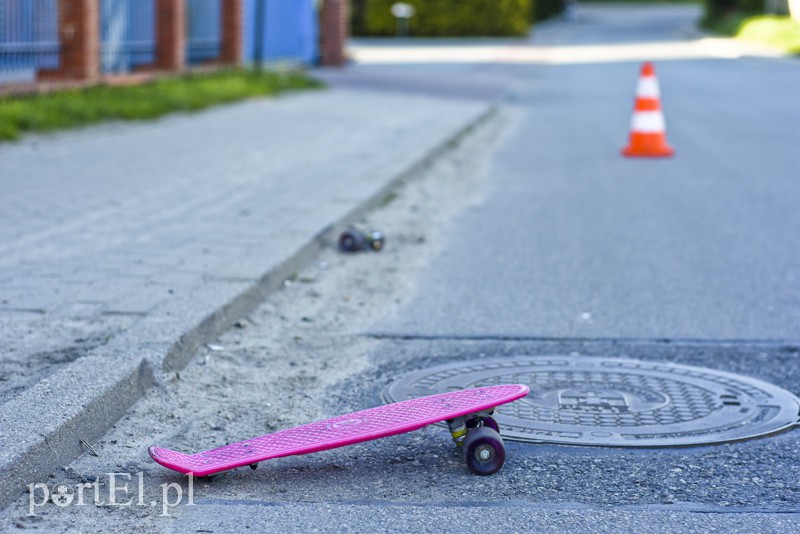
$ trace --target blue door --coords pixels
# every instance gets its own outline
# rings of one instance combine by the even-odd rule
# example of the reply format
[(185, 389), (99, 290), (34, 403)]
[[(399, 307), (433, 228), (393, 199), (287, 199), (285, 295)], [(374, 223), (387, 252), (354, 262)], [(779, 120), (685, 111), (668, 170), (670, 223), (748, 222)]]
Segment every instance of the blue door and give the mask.
[[(265, 61), (290, 60), (310, 64), (315, 62), (318, 54), (318, 36), (316, 4), (315, 0), (245, 0), (244, 9), (244, 54), (246, 62), (251, 62), (260, 56)], [(260, 31), (256, 21), (258, 14), (262, 15)], [(256, 43), (256, 35), (261, 34), (261, 43)], [(264, 3), (259, 6), (259, 1)]]

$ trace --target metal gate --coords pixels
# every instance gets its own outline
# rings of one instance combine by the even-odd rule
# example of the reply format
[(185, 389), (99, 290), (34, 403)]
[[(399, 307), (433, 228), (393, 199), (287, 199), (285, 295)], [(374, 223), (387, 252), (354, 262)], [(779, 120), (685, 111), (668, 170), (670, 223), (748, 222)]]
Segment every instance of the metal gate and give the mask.
[(298, 61), (304, 63), (314, 63), (318, 55), (318, 26), (315, 0), (245, 0), (244, 53), (247, 62), (267, 61)]
[(101, 42), (101, 68), (104, 73), (121, 73), (128, 72), (140, 65), (152, 64), (155, 60), (156, 43), (155, 12), (155, 0), (100, 0)]
[(186, 33), (187, 61), (191, 66), (218, 58), (221, 52), (222, 36), (222, 0), (186, 0)]
[(38, 70), (45, 69), (57, 69), (60, 65), (60, 43), (58, 33), (58, 0), (0, 0), (0, 83), (35, 81)]

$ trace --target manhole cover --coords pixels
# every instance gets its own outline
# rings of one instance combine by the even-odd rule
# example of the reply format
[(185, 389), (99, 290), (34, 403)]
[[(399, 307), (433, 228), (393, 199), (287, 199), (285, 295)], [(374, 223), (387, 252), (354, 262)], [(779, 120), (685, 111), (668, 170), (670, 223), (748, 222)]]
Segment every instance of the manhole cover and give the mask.
[(800, 400), (788, 391), (762, 381), (725, 372), (674, 364), (605, 358), (552, 356), (483, 360), (435, 367), (406, 375), (389, 387), (385, 394), (391, 402), (465, 388), (507, 383), (521, 383), (529, 385), (532, 391), (528, 397), (499, 408), (497, 419), (504, 437), (520, 441), (602, 446), (639, 447), (680, 446), (726, 442), (770, 434), (796, 425), (800, 416)]

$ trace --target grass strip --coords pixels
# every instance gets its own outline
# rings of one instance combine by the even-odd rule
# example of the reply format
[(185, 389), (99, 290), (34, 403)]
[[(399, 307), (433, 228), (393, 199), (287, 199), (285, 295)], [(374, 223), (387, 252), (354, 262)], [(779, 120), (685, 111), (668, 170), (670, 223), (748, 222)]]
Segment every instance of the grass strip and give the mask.
[(791, 54), (800, 55), (800, 22), (790, 18), (770, 15), (747, 18), (736, 33), (736, 38), (763, 43), (780, 48)]
[(88, 88), (67, 90), (46, 94), (0, 97), (0, 141), (17, 139), (23, 132), (40, 132), (83, 126), (111, 120), (139, 120), (156, 118), (172, 112), (193, 112), (216, 105), (256, 97), (274, 95), (283, 91), (316, 88), (322, 87), (322, 83), (308, 77), (300, 71), (264, 71), (240, 69), (229, 69), (210, 73), (185, 75), (158, 79), (141, 85), (127, 86), (97, 86)]
[(733, 12), (725, 16), (715, 19), (705, 19), (703, 26), (716, 33), (736, 38), (770, 45), (781, 49), (790, 54), (800, 55), (800, 22), (794, 20), (787, 16), (765, 15), (749, 15)]

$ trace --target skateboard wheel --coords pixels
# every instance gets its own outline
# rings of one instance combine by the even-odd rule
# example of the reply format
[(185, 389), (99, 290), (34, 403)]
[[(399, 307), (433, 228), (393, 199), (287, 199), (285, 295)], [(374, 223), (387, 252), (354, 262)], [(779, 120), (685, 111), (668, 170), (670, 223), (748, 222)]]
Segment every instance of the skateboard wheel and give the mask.
[(383, 249), (385, 244), (385, 239), (384, 235), (379, 231), (375, 230), (370, 232), (365, 236), (368, 246), (374, 251), (379, 251)]
[(339, 248), (344, 252), (351, 253), (358, 252), (364, 249), (366, 245), (365, 236), (360, 232), (353, 230), (347, 230), (340, 235), (339, 242)]
[(496, 432), (500, 434), (500, 429), (498, 424), (495, 419), (491, 417), (487, 417), (483, 418), (481, 426), (481, 421), (478, 417), (474, 417), (467, 419), (466, 424), (468, 429), (470, 429), (482, 426), (490, 428)]
[(483, 476), (493, 474), (502, 468), (505, 458), (505, 451), (503, 441), (498, 432), (486, 426), (473, 428), (469, 431), (463, 445), (463, 450), (465, 461), (469, 470), (475, 474)]

